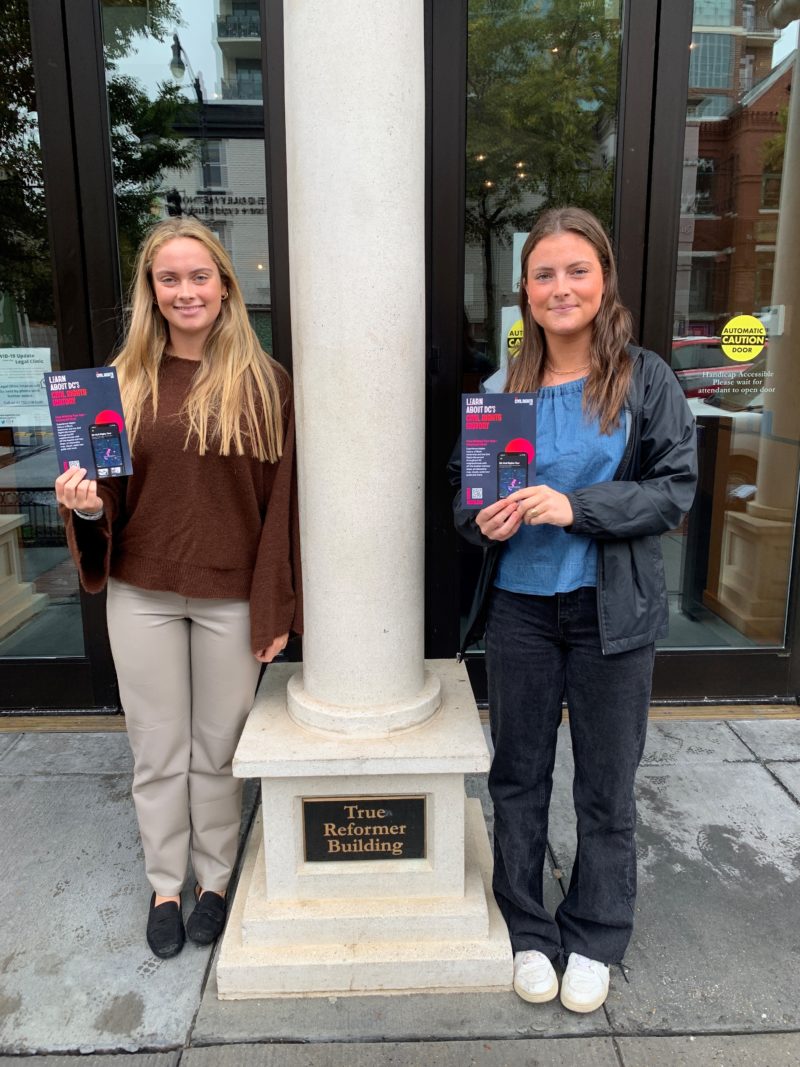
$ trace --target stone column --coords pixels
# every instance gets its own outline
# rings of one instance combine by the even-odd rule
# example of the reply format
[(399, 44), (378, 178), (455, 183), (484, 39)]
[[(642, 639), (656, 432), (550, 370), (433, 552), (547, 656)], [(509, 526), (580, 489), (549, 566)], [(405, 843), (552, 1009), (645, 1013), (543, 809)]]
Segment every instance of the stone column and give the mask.
[(764, 396), (763, 427), (759, 450), (756, 500), (747, 508), (751, 513), (791, 521), (794, 517), (797, 488), (797, 449), (800, 427), (797, 399), (800, 394), (800, 361), (797, 356), (800, 318), (800, 275), (798, 271), (798, 251), (800, 247), (800, 124), (800, 50), (798, 50), (793, 69), (786, 135), (773, 276), (772, 305), (783, 309), (775, 318), (781, 320), (779, 333), (770, 334), (767, 355), (767, 371), (773, 373), (764, 381), (768, 389)]
[(235, 756), (234, 774), (261, 779), (263, 819), (251, 836), (217, 964), (218, 993), (223, 998), (262, 997), (292, 993), (510, 988), (513, 965), (508, 935), (491, 893), (491, 854), (479, 800), (465, 800), (464, 775), (488, 769), (488, 752), (464, 665), (423, 660), (423, 600), (425, 393), (425, 101), (423, 0), (389, 4), (367, 0), (284, 0), (291, 297), (305, 618), (304, 664), (269, 667)]
[(290, 712), (298, 721), (320, 728), (377, 735), (417, 724), (437, 710), (439, 682), (423, 669), (423, 588), (425, 252), (423, 3), (376, 4), (371, 0), (349, 0), (334, 6), (324, 0), (294, 0), (285, 10), (287, 164), (294, 373), (297, 403), (306, 630), (303, 673), (289, 689)]

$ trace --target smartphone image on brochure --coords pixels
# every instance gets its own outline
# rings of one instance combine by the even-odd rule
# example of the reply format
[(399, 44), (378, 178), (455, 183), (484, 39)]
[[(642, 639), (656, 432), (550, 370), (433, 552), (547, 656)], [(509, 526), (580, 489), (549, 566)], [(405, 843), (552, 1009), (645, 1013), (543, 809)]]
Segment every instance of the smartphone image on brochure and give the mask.
[(123, 473), (123, 457), (121, 437), (117, 425), (112, 424), (93, 424), (89, 426), (89, 433), (96, 470), (97, 479), (116, 477)]
[(528, 458), (525, 453), (507, 452), (500, 452), (497, 457), (497, 499), (503, 499), (520, 489), (527, 487), (528, 467)]

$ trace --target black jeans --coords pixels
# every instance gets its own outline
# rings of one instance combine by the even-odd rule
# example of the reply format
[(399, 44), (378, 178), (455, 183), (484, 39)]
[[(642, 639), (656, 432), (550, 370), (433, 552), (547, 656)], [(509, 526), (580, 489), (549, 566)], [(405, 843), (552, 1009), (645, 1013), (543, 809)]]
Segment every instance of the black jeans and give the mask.
[[(495, 752), (488, 782), (494, 805), (494, 894), (507, 923), (514, 952), (535, 949), (562, 963), (572, 951), (606, 963), (621, 962), (632, 933), (636, 887), (634, 779), (644, 746), (654, 660), (654, 645), (615, 655), (601, 654), (594, 587), (548, 597), (493, 591), (487, 626), (487, 665), (492, 736)], [(577, 852), (567, 895), (552, 918), (543, 907), (543, 875), (556, 744), (564, 697), (567, 701), (575, 764), (573, 795), (577, 821)]]

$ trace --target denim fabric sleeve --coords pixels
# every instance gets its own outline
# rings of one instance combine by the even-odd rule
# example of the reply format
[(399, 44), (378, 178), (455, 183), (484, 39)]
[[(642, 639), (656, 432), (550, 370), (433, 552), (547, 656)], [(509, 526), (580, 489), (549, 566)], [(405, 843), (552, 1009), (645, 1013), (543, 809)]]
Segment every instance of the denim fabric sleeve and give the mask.
[(693, 503), (697, 480), (697, 451), (694, 419), (674, 373), (662, 359), (648, 352), (644, 362), (638, 481), (624, 480), (598, 483), (567, 493), (575, 519), (566, 531), (587, 535), (599, 540), (612, 540), (659, 534), (676, 527)]

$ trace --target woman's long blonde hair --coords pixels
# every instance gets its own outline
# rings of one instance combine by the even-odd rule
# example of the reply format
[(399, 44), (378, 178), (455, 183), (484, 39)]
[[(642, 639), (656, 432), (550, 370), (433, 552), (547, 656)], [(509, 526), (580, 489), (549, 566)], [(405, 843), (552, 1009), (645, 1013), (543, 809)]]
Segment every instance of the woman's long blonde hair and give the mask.
[[(626, 348), (632, 337), (632, 320), (629, 312), (620, 301), (616, 267), (610, 241), (598, 219), (588, 211), (577, 207), (562, 207), (547, 210), (540, 215), (524, 244), (521, 255), (521, 278), (526, 280), (528, 258), (535, 247), (542, 239), (559, 233), (570, 232), (582, 237), (592, 245), (599, 259), (604, 275), (604, 288), (599, 309), (593, 323), (590, 344), (590, 367), (584, 395), (584, 407), (587, 415), (599, 417), (601, 433), (608, 434), (619, 424), (619, 418), (630, 383), (633, 365)], [(540, 387), (546, 364), (546, 342), (544, 332), (532, 315), (525, 286), (520, 284), (520, 306), (523, 322), (523, 339), (517, 356), (512, 359), (506, 386), (507, 392), (532, 392)]]
[(128, 326), (124, 343), (113, 361), (118, 371), (127, 427), (132, 450), (142, 428), (143, 410), (149, 397), (155, 418), (158, 406), (158, 374), (169, 339), (168, 326), (157, 305), (152, 280), (152, 263), (161, 246), (176, 238), (189, 238), (199, 241), (209, 253), (217, 267), (228, 295), (210, 332), (193, 383), (182, 410), (187, 426), (185, 448), (194, 441), (201, 456), (213, 446), (222, 455), (249, 454), (262, 461), (274, 462), (281, 456), (283, 432), (282, 406), (275, 365), (270, 357), (264, 352), (251, 325), (229, 255), (214, 234), (198, 220), (182, 217), (161, 221), (150, 230), (139, 251), (131, 287)]

